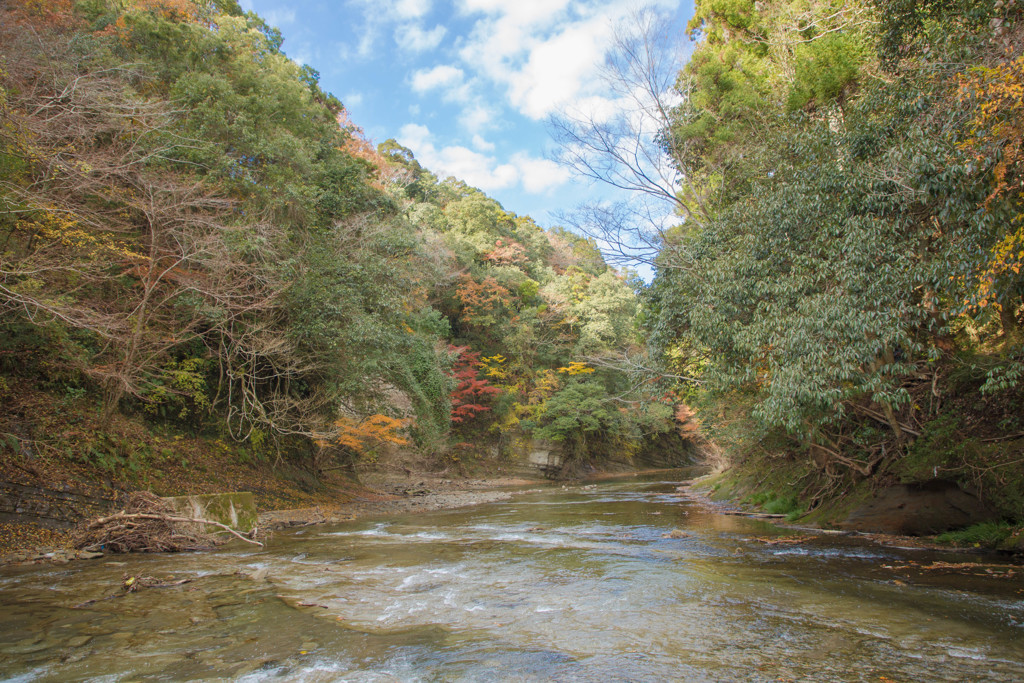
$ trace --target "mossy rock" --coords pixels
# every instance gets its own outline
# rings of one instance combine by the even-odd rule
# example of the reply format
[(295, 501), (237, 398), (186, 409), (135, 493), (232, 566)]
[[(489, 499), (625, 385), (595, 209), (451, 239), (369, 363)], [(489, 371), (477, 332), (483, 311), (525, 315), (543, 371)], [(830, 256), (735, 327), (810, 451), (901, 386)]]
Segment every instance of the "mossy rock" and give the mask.
[(249, 532), (257, 525), (257, 512), (253, 492), (232, 492), (231, 493), (203, 494), (164, 498), (180, 515), (184, 516), (218, 522), (244, 534)]

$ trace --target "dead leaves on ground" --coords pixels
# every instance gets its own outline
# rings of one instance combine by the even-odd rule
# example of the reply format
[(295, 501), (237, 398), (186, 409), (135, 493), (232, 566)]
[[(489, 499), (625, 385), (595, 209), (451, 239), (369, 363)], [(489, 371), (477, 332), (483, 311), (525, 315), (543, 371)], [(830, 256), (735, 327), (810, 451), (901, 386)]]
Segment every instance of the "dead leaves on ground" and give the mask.
[(898, 570), (936, 571), (997, 578), (1011, 578), (1019, 574), (1022, 569), (1021, 565), (1011, 564), (999, 564), (968, 562), (954, 563), (938, 561), (934, 561), (930, 564), (926, 565), (910, 560), (907, 564), (895, 565), (881, 565), (882, 569)]

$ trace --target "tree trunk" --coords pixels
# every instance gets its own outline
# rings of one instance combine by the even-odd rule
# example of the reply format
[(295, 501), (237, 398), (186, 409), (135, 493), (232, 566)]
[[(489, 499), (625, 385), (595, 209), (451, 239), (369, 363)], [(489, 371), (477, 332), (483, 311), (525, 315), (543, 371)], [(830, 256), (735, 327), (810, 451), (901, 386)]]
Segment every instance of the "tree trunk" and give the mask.
[(1004, 337), (1009, 338), (1018, 337), (1021, 327), (1016, 315), (1016, 310), (1017, 306), (1011, 301), (1007, 301), (1000, 305), (1000, 320), (1003, 331)]
[(119, 403), (124, 394), (124, 386), (122, 381), (118, 377), (114, 377), (107, 380), (107, 385), (104, 389), (103, 396), (101, 420), (100, 428), (105, 429), (109, 426), (113, 416), (118, 410)]

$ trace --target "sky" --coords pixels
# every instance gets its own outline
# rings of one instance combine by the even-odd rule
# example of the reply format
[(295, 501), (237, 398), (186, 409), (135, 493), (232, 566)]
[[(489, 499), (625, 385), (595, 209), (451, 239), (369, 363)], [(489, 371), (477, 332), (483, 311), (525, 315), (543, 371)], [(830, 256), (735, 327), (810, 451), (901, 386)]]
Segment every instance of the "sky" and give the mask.
[[(354, 121), (375, 144), (392, 137), (412, 151), (421, 164), (442, 178), (452, 175), (496, 198), (508, 211), (531, 216), (545, 228), (557, 224), (556, 214), (600, 196), (608, 190), (590, 186), (550, 159), (554, 147), (547, 121), (557, 111), (603, 95), (598, 70), (611, 41), (615, 25), (639, 5), (638, 0), (253, 0), (239, 0), (243, 9), (253, 10), (282, 32), (287, 56), (320, 72), (322, 88), (341, 99)], [(692, 0), (647, 0), (643, 2), (673, 15), (679, 35), (692, 12)]]

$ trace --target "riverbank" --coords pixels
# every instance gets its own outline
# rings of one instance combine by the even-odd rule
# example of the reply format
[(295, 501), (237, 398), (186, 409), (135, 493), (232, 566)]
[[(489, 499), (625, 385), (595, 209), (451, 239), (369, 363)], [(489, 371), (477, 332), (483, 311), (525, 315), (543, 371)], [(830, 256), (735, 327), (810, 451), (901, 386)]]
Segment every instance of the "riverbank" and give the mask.
[[(366, 484), (356, 485), (346, 480), (344, 488), (334, 489), (326, 488), (311, 498), (314, 504), (259, 511), (259, 529), (271, 531), (295, 527), (346, 522), (362, 518), (446, 510), (509, 500), (517, 494), (536, 490), (543, 481), (518, 477), (457, 478), (410, 474), (402, 475), (372, 473), (365, 476)], [(29, 563), (42, 564), (61, 564), (74, 560), (99, 558), (103, 553), (86, 553), (70, 547), (71, 530), (47, 528), (27, 521), (15, 522), (0, 522), (0, 565)]]
[(1019, 529), (1011, 535), (1009, 543), (1004, 542), (998, 547), (981, 543), (958, 543), (940, 542), (942, 534), (912, 535), (856, 528), (846, 525), (840, 527), (830, 524), (822, 524), (810, 515), (798, 515), (766, 512), (754, 503), (746, 502), (738, 496), (722, 495), (719, 485), (722, 473), (717, 473), (687, 482), (677, 488), (677, 493), (683, 498), (720, 514), (741, 516), (759, 519), (770, 522), (779, 527), (798, 533), (851, 536), (868, 540), (879, 545), (896, 548), (912, 548), (945, 551), (996, 553), (1024, 558), (1024, 529)]

